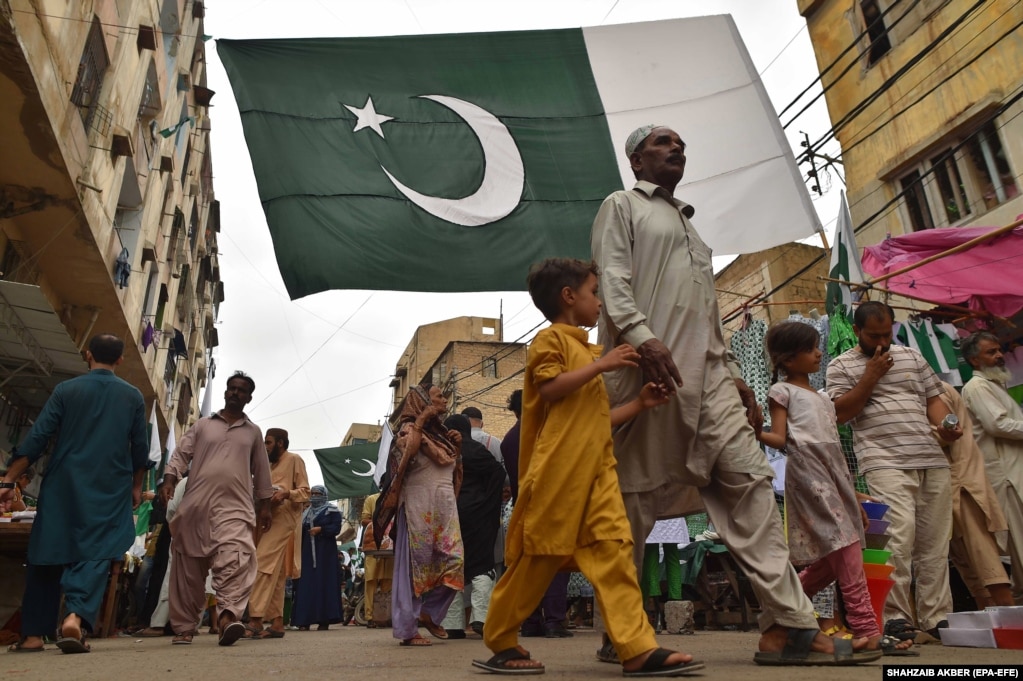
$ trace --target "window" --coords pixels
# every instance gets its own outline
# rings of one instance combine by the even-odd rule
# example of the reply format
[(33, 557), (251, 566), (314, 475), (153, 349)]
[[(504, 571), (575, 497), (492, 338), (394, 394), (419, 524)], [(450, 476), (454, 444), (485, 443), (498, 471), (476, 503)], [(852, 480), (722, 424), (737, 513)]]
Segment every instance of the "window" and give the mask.
[(930, 152), (927, 159), (900, 177), (899, 183), (909, 223), (914, 231), (953, 225), (987, 211), (1019, 195), (1019, 187), (993, 121), (989, 121), (966, 140), (953, 138), (945, 140), (937, 153)]
[(447, 374), (447, 364), (446, 360), (441, 360), (439, 364), (439, 374), (442, 380)]
[(84, 124), (87, 130), (91, 127), (93, 117), (96, 110), (105, 72), (109, 64), (101, 26), (98, 19), (94, 17), (80, 62), (76, 82), (70, 99), (78, 108)]
[(482, 363), (482, 376), (486, 378), (497, 378), (497, 362), (496, 358), (491, 357), (489, 358), (485, 358)]
[(891, 44), (882, 10), (877, 0), (861, 0), (860, 5), (866, 30), (869, 38), (868, 59), (868, 64), (873, 64), (891, 49)]

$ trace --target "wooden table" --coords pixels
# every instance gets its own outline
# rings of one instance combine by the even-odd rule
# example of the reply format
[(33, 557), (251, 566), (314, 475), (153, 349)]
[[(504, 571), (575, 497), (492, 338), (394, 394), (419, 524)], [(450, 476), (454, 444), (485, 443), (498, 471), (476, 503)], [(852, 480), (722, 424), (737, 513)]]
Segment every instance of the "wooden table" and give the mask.
[(33, 524), (32, 522), (18, 522), (0, 523), (0, 555), (6, 556), (24, 561), (27, 555), (28, 543)]
[[(18, 521), (20, 522), (0, 523), (0, 554), (24, 562), (27, 558), (29, 538), (34, 523)], [(112, 566), (111, 573), (100, 611), (100, 620), (97, 627), (96, 636), (101, 637), (110, 636), (117, 632), (114, 626), (114, 618), (118, 597), (118, 581), (122, 571), (123, 562), (115, 561)]]

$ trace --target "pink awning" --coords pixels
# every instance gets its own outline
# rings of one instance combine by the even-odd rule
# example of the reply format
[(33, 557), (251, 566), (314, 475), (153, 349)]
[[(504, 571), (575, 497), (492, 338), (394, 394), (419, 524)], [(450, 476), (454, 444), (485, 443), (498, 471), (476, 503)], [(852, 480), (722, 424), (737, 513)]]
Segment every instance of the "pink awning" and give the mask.
[[(1023, 225), (1007, 233), (977, 245), (963, 252), (950, 255), (883, 282), (880, 286), (938, 303), (967, 303), (971, 309), (982, 309), (1003, 317), (1011, 317), (1023, 308)], [(925, 230), (887, 239), (877, 245), (865, 247), (863, 257), (863, 269), (870, 277), (878, 277), (900, 269), (997, 229), (993, 227), (964, 227)]]

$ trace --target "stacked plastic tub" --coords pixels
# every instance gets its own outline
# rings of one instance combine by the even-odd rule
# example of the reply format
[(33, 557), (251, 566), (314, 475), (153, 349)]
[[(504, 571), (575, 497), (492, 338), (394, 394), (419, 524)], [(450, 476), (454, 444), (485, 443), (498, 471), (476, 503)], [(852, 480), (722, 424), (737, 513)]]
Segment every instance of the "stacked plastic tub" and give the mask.
[(863, 501), (862, 505), (870, 521), (865, 536), (866, 546), (863, 550), (864, 569), (871, 603), (876, 617), (879, 629), (883, 630), (883, 617), (885, 602), (894, 584), (891, 574), (895, 567), (887, 564), (892, 552), (884, 550), (890, 539), (888, 532), (890, 522), (883, 519), (891, 506), (882, 503)]
[(941, 632), (942, 645), (949, 646), (976, 647), (1014, 649), (1023, 649), (1023, 606), (1008, 606), (1004, 607), (990, 607), (983, 611), (948, 613), (949, 627)]

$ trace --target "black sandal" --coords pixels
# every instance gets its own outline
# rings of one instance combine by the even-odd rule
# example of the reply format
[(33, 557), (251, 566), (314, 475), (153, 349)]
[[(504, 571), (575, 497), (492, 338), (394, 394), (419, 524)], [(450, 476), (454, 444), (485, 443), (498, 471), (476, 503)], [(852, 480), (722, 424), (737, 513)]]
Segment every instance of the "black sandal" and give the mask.
[(885, 623), (883, 634), (903, 641), (908, 640), (914, 640), (920, 634), (925, 632), (904, 619), (893, 619)]
[(677, 651), (661, 648), (657, 648), (650, 654), (639, 669), (632, 671), (623, 670), (623, 676), (628, 678), (645, 677), (671, 677), (680, 676), (704, 669), (705, 663), (695, 660), (685, 663), (670, 665), (665, 664), (666, 659)]
[[(516, 647), (507, 649), (493, 655), (490, 659), (485, 661), (477, 660), (472, 660), (472, 666), (482, 669), (489, 672), (499, 674), (536, 675), (545, 673), (545, 668), (542, 663), (532, 660), (529, 654)], [(509, 662), (527, 660), (536, 664), (526, 667), (509, 665)]]

